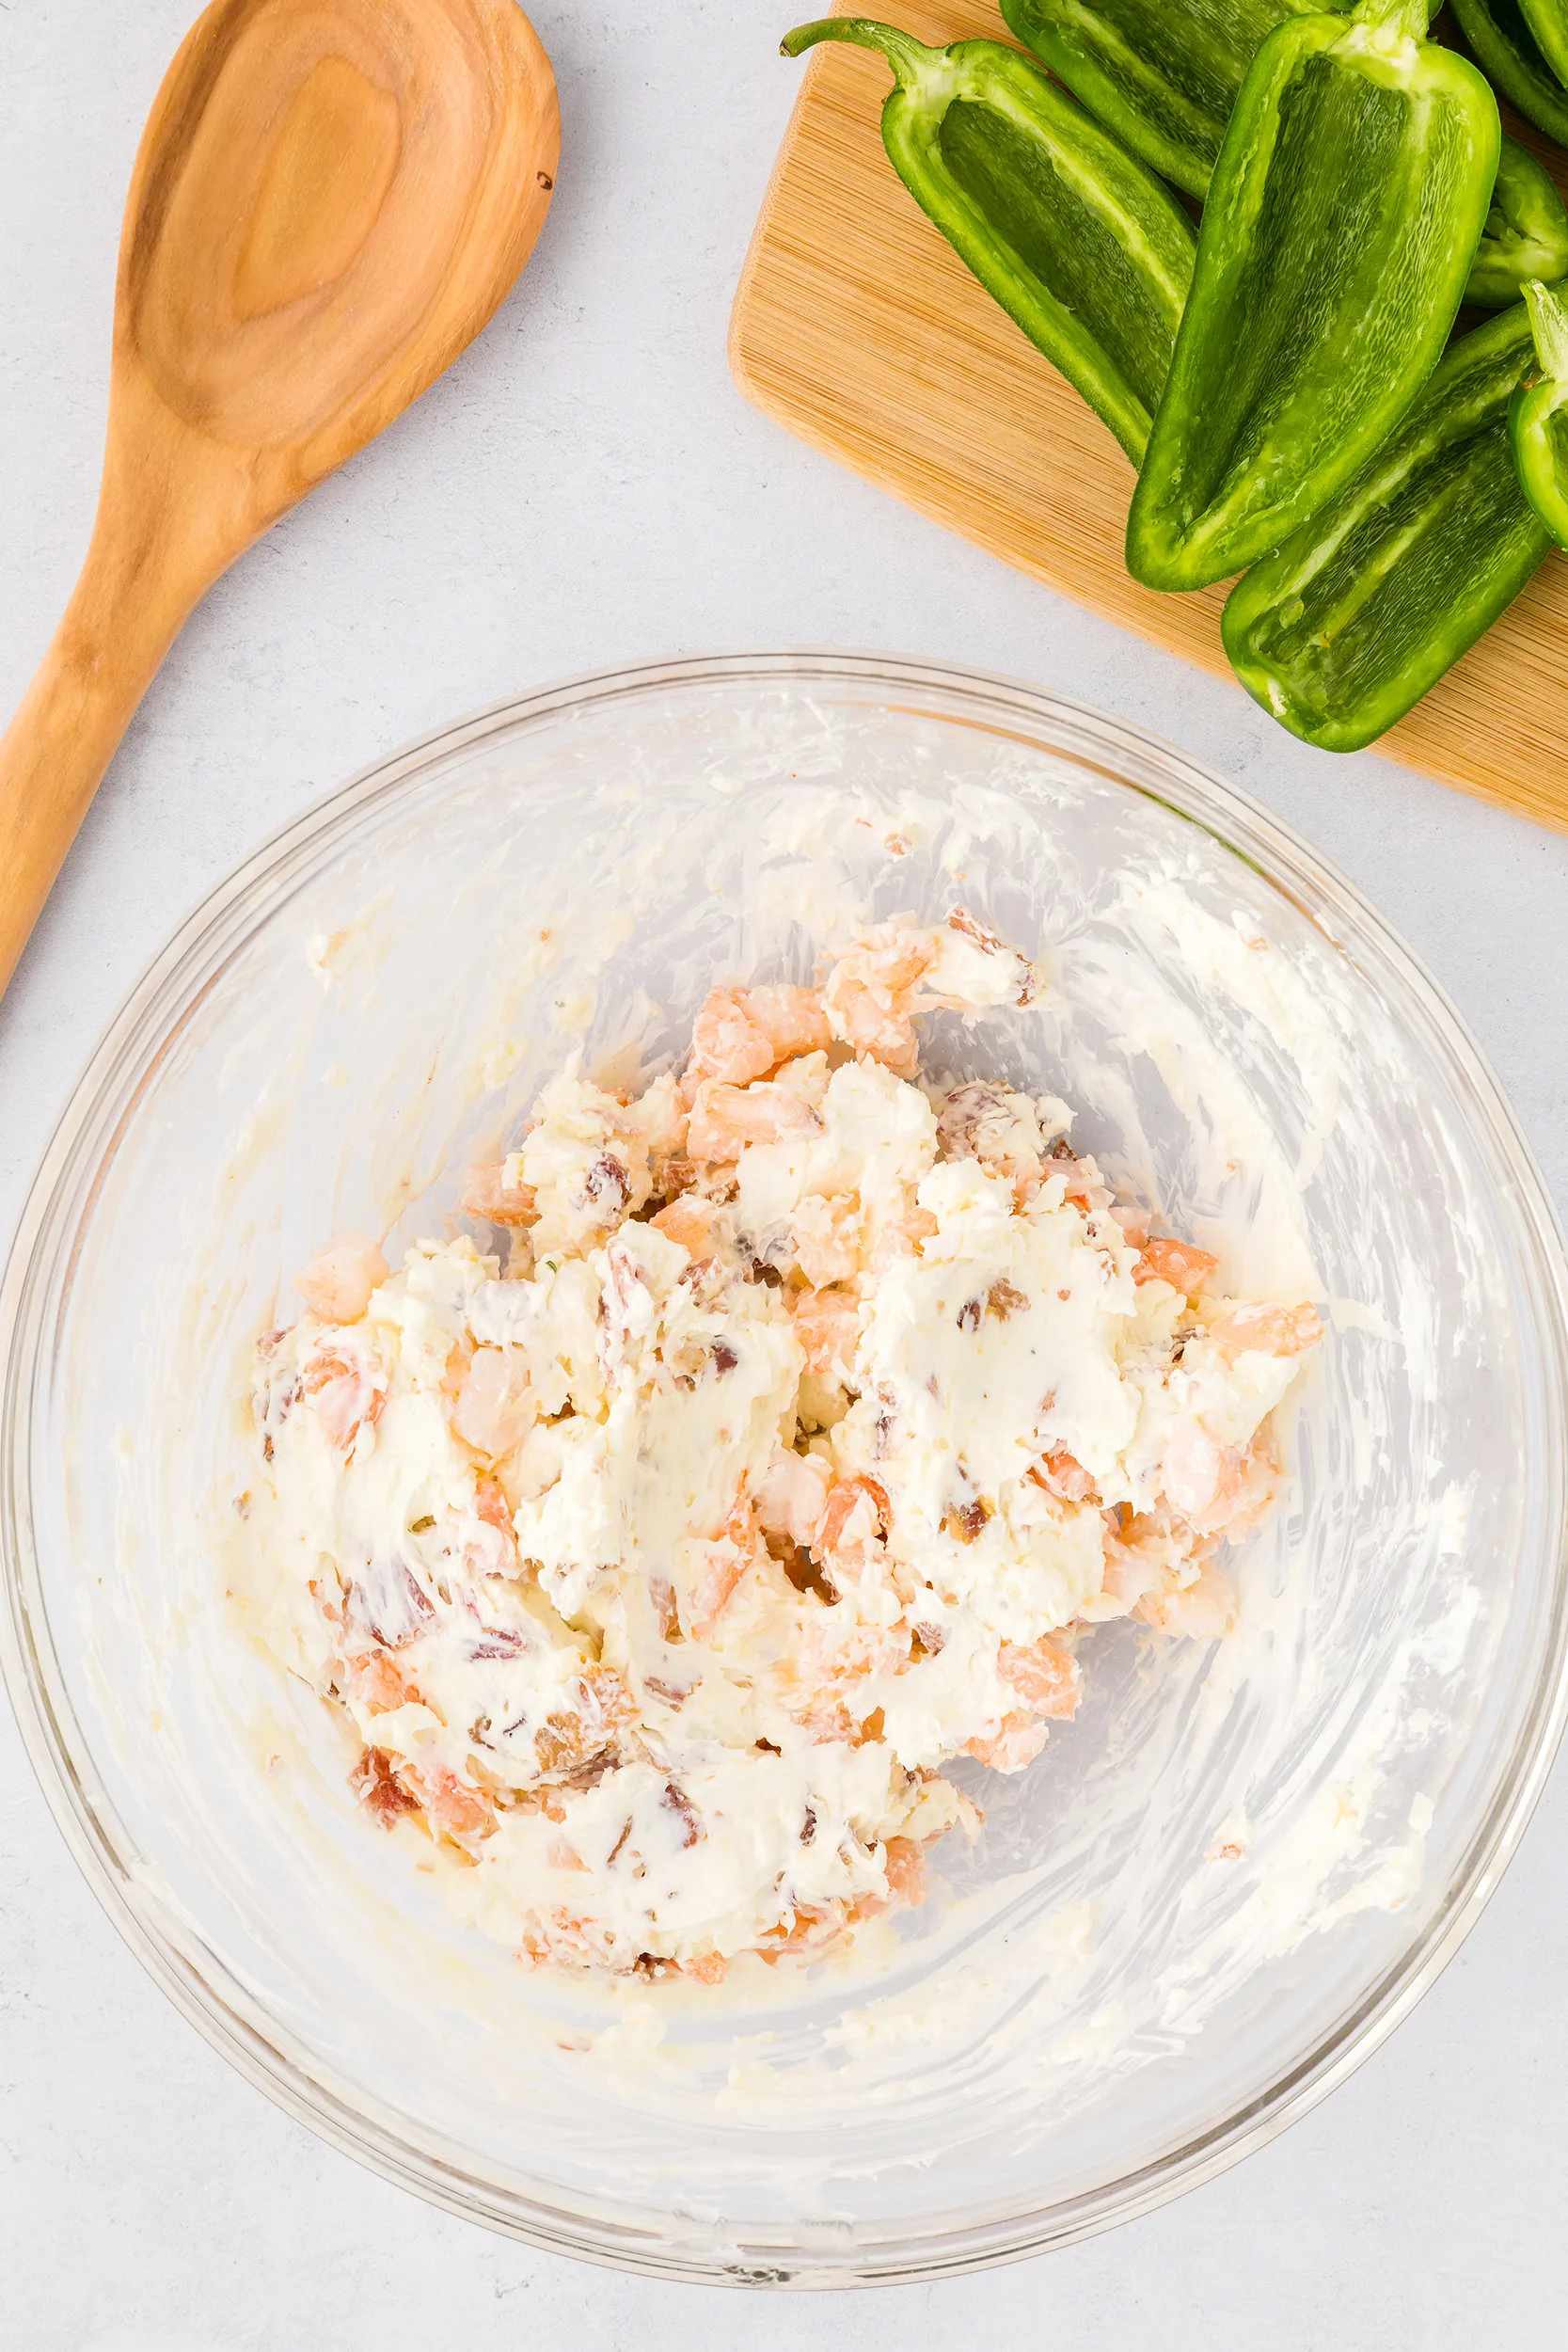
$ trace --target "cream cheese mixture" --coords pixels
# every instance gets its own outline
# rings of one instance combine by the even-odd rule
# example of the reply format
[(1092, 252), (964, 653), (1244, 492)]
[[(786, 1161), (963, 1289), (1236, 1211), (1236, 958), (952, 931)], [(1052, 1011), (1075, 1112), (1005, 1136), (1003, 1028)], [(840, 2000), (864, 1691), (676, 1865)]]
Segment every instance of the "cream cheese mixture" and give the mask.
[(1078, 1704), (1077, 1641), (1094, 1624), (1132, 1613), (1166, 1636), (1223, 1636), (1233, 1603), (1216, 1551), (1269, 1507), (1278, 1470), (1271, 1420), (1321, 1327), (1310, 1305), (1212, 1296), (1214, 1258), (1148, 1228), (1071, 1146), (1069, 1107), (986, 1080), (943, 1088), (921, 1080), (915, 1016), (1029, 1004), (1036, 977), (1023, 958), (959, 908), (935, 931), (888, 922), (829, 960), (822, 986), (714, 990), (698, 1014), (689, 1063), (631, 1099), (593, 1085), (574, 1060), (541, 1094), (519, 1150), (473, 1173), (465, 1205), (498, 1244), (488, 1255), (467, 1237), (416, 1244), (395, 1275), (370, 1240), (338, 1241), (297, 1278), (305, 1313), (259, 1346), (257, 1476), (240, 1506), (271, 1647), (354, 1723), (364, 1805), (396, 1835), (430, 1837), (466, 1879), (463, 1911), (533, 1962), (716, 1979), (736, 1954), (818, 1956), (875, 1913), (921, 1899), (925, 1849), (981, 1817), (942, 1769), (958, 1756), (1016, 1773)]

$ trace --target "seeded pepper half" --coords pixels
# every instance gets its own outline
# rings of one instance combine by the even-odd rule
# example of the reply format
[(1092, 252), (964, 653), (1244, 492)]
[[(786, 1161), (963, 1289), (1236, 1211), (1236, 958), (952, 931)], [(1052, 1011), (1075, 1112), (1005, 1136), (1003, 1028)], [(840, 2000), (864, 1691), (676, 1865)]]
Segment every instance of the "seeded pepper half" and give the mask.
[(1560, 144), (1568, 147), (1568, 94), (1547, 65), (1521, 12), (1517, 0), (1451, 0), (1452, 12), (1470, 52), (1496, 87), (1523, 115)]
[(1568, 275), (1568, 210), (1545, 167), (1504, 134), (1491, 208), (1465, 287), (1465, 302), (1485, 308), (1501, 308), (1518, 300), (1525, 283), (1531, 278), (1551, 280)]
[(1007, 25), (1128, 148), (1157, 171), (1194, 197), (1204, 197), (1242, 82), (1263, 38), (1292, 16), (1348, 10), (1353, 0), (1000, 0)]
[(1473, 64), (1424, 40), (1430, 0), (1362, 0), (1350, 20), (1324, 13), (1289, 20), (1265, 40), (1248, 72), (1228, 125), (1203, 215), (1193, 285), (1129, 516), (1126, 561), (1133, 577), (1153, 588), (1188, 590), (1226, 578), (1277, 546), (1349, 481), (1406, 412), (1443, 352), (1483, 228), (1497, 171), (1500, 132), (1494, 94)]
[(1029, 58), (1003, 43), (973, 39), (936, 50), (886, 24), (848, 16), (805, 24), (785, 37), (784, 53), (794, 56), (821, 40), (849, 41), (881, 52), (896, 79), (882, 113), (883, 144), (905, 185), (983, 285), (1110, 427), (1136, 465), (1162, 392), (1192, 273), (1195, 246), (1192, 226), (1173, 197)]
[(1532, 283), (1524, 289), (1540, 379), (1516, 392), (1511, 405), (1510, 424), (1514, 459), (1522, 487), (1536, 516), (1559, 545), (1568, 550), (1568, 304), (1564, 300), (1565, 288)]
[(1340, 753), (1364, 747), (1404, 714), (1485, 630), (1525, 585), (1551, 548), (1551, 538), (1520, 488), (1510, 440), (1510, 403), (1534, 358), (1528, 314), (1521, 302), (1454, 343), (1402, 424), (1354, 481), (1234, 588), (1221, 624), (1227, 655), (1246, 690), (1287, 728), (1310, 742)]

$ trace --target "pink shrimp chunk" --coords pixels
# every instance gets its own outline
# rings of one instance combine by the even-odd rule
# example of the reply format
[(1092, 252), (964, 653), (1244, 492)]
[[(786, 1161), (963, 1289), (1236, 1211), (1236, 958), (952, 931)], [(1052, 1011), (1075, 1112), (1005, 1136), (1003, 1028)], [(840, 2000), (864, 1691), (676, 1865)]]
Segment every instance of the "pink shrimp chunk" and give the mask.
[(294, 1276), (294, 1286), (310, 1312), (324, 1321), (342, 1325), (357, 1321), (365, 1312), (373, 1291), (388, 1279), (389, 1268), (379, 1245), (368, 1236), (349, 1233), (329, 1244)]
[(1199, 1292), (1217, 1268), (1218, 1261), (1212, 1254), (1167, 1237), (1157, 1237), (1146, 1243), (1134, 1270), (1134, 1281), (1141, 1284), (1160, 1279), (1189, 1297)]
[(989, 1737), (977, 1737), (966, 1743), (966, 1752), (979, 1762), (1003, 1772), (1015, 1772), (1023, 1769), (1040, 1753), (1048, 1738), (1047, 1724), (1019, 1712), (1006, 1715), (996, 1732)]
[(819, 993), (813, 989), (785, 984), (761, 986), (745, 993), (741, 1000), (752, 1022), (766, 1035), (773, 1048), (775, 1060), (781, 1062), (829, 1047), (833, 1038)]
[(1015, 1691), (1033, 1715), (1067, 1720), (1076, 1712), (1081, 1690), (1081, 1673), (1076, 1661), (1047, 1637), (1030, 1645), (1005, 1644), (998, 1654), (997, 1668), (1000, 1678)]
[(1211, 1563), (1205, 1565), (1195, 1583), (1176, 1591), (1158, 1589), (1146, 1593), (1135, 1610), (1153, 1629), (1170, 1635), (1207, 1640), (1223, 1638), (1234, 1625), (1236, 1604), (1233, 1590), (1224, 1573)]
[(494, 1346), (479, 1346), (464, 1376), (451, 1418), (457, 1436), (478, 1452), (496, 1460), (513, 1451), (533, 1424), (538, 1415), (522, 1351)]
[(800, 1546), (809, 1546), (827, 1502), (831, 1474), (829, 1465), (817, 1456), (781, 1449), (775, 1454), (756, 1492), (758, 1520), (765, 1532)]
[(825, 1378), (848, 1375), (853, 1366), (860, 1338), (860, 1310), (853, 1295), (838, 1290), (804, 1291), (789, 1298), (797, 1337), (805, 1352), (809, 1370)]
[(533, 1188), (509, 1173), (515, 1164), (515, 1160), (475, 1166), (469, 1172), (461, 1203), (465, 1213), (501, 1227), (524, 1227), (533, 1223), (537, 1212)]
[(734, 1162), (747, 1147), (805, 1138), (820, 1131), (820, 1119), (803, 1098), (786, 1088), (763, 1082), (745, 1087), (705, 1080), (698, 1088), (691, 1109), (687, 1150), (694, 1161), (711, 1163)]
[(778, 1057), (768, 1034), (752, 1016), (743, 996), (717, 988), (708, 994), (694, 1022), (692, 1054), (689, 1068), (691, 1075), (740, 1086), (768, 1073)]
[(1230, 1307), (1210, 1326), (1210, 1336), (1229, 1357), (1255, 1351), (1286, 1358), (1305, 1353), (1320, 1342), (1323, 1327), (1315, 1308), (1308, 1304), (1286, 1307), (1265, 1302), (1238, 1302)]
[(852, 1047), (856, 1054), (879, 1060), (903, 1077), (913, 1077), (918, 1070), (918, 1051), (913, 1024), (915, 993), (936, 952), (929, 934), (895, 923), (878, 926), (837, 960), (821, 993), (833, 1038)]

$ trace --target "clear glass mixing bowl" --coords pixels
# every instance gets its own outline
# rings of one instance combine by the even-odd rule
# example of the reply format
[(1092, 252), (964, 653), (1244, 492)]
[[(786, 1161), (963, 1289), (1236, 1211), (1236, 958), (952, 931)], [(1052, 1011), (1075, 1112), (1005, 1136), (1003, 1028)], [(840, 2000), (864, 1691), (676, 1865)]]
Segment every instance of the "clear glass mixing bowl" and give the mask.
[[(4, 1668), (41, 1785), (84, 1870), (120, 1931), (187, 2017), (253, 2081), (339, 2146), (449, 2209), (557, 2249), (675, 2277), (820, 2285), (933, 2277), (1048, 2247), (1136, 2213), (1237, 2159), (1297, 2117), (1391, 2031), (1459, 1944), (1520, 1837), (1564, 1712), (1564, 1255), (1541, 1183), (1495, 1081), (1442, 995), (1359, 896), (1261, 808), (1140, 731), (1019, 685), (916, 661), (798, 654), (706, 660), (606, 674), (525, 697), (420, 745), (342, 790), (250, 859), (196, 912), (132, 995), (76, 1089), (32, 1192), (4, 1284)], [(1124, 1624), (1092, 1636), (1085, 1709), (1018, 1780), (972, 1773), (989, 1813), (983, 1840), (945, 1862), (945, 1892), (843, 1971), (720, 1995), (671, 1984), (604, 1994), (531, 1972), (452, 1915), (402, 1850), (355, 1811), (338, 1727), (239, 1631), (222, 1588), (247, 1455), (247, 1353), (302, 1259), (337, 1229), (425, 1232), (451, 1219), (465, 1161), (505, 1133), (578, 1034), (594, 1058), (671, 1048), (711, 976), (805, 971), (853, 884), (879, 914), (968, 902), (1022, 943), (1048, 942), (1049, 1013), (937, 1039), (955, 1063), (1015, 1071), (1084, 1104), (1079, 1135), (1154, 1199), (1175, 1230), (1309, 1257), (1333, 1326), (1291, 1422), (1290, 1493), (1237, 1563), (1243, 1622), (1228, 1644), (1165, 1647)]]

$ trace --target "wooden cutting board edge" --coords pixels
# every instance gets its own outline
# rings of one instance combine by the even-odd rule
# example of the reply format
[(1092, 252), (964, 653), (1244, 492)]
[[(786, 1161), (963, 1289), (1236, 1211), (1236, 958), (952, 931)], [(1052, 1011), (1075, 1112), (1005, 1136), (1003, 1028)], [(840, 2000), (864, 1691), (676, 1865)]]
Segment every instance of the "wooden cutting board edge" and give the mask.
[[(1232, 677), (1217, 633), (1224, 589), (1162, 597), (1132, 583), (1120, 563), (1119, 539), (1032, 548), (1022, 518), (978, 490), (965, 498), (952, 472), (924, 461), (919, 448), (981, 397), (982, 371), (967, 376), (980, 318), (987, 357), (1004, 356), (1015, 376), (1023, 370), (1071, 454), (1102, 484), (1116, 479), (1122, 514), (1132, 475), (1115, 440), (972, 278), (897, 180), (879, 145), (879, 109), (888, 86), (885, 67), (863, 52), (836, 48), (814, 53), (777, 156), (738, 282), (729, 330), (729, 363), (741, 393), (784, 429), (946, 528), (1147, 641), (1227, 680)], [(1568, 562), (1554, 554), (1514, 605), (1415, 710), (1373, 747), (1396, 762), (1552, 829), (1568, 831), (1568, 727), (1561, 673), (1568, 651)], [(857, 300), (869, 291), (822, 232), (844, 215), (826, 174), (843, 175), (870, 135), (879, 159), (865, 199), (879, 201), (901, 267), (902, 325), (915, 343), (897, 438), (885, 430), (891, 419), (857, 394)], [(988, 5), (908, 5), (889, 13), (927, 38), (958, 39), (977, 31), (1010, 38)], [(1506, 126), (1564, 179), (1568, 161), (1505, 110)], [(834, 0), (832, 14), (854, 13), (854, 0)], [(975, 407), (971, 428), (982, 432), (988, 418)], [(955, 335), (952, 312), (967, 314)]]

